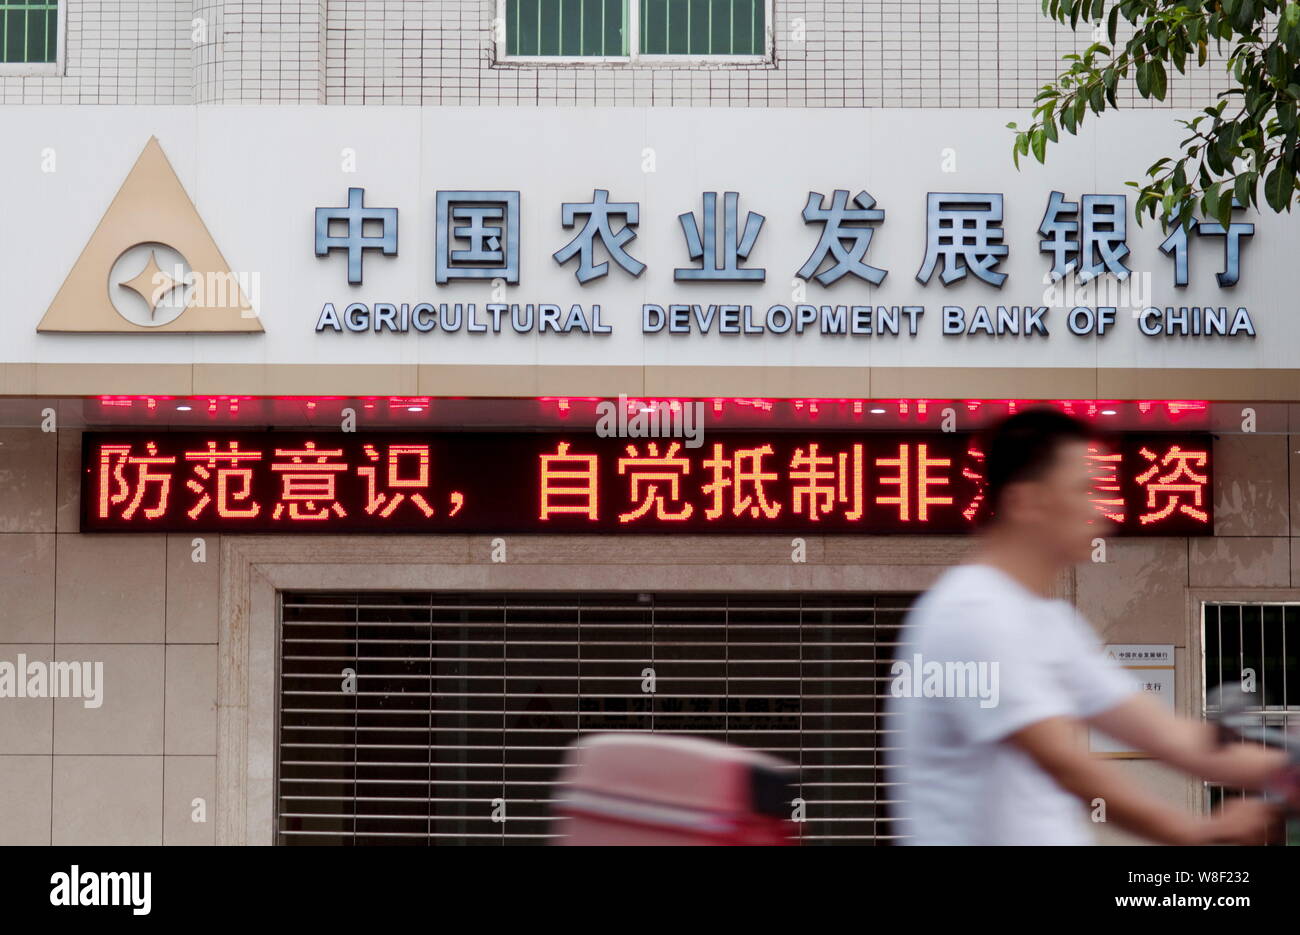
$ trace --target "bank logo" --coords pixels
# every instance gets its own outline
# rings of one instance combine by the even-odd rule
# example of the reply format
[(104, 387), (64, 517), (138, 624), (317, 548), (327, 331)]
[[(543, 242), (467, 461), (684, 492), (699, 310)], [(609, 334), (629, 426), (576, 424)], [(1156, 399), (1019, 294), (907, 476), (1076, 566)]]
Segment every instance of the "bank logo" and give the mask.
[(150, 138), (36, 329), (41, 332), (114, 333), (167, 332), (263, 332), (262, 326), (247, 296), (257, 294), (257, 274), (236, 275), (230, 270), (156, 138)]
[(127, 248), (115, 261), (108, 278), (110, 300), (115, 310), (126, 320), (142, 327), (155, 327), (175, 321), (188, 307), (192, 291), (192, 271), (181, 253), (163, 243), (145, 243)]

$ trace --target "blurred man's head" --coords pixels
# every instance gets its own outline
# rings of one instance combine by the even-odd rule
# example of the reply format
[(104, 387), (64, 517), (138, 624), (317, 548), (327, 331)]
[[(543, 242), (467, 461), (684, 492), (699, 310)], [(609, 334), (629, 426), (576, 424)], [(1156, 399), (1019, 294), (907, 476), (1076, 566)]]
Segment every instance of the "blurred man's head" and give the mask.
[(1087, 449), (1093, 436), (1086, 424), (1054, 409), (1034, 408), (1007, 418), (987, 432), (984, 446), (990, 528), (1010, 533), (1041, 551), (1053, 561), (1064, 565), (1088, 559), (1092, 539), (1105, 531), (1098, 523), (1100, 517), (1091, 501), (1092, 483)]

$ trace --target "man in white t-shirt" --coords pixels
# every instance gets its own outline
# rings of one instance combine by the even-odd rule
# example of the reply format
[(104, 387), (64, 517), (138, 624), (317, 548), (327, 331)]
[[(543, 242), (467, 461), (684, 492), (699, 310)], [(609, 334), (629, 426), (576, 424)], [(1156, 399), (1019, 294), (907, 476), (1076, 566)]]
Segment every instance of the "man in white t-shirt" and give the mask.
[(1059, 411), (1037, 407), (1009, 418), (991, 431), (985, 443), (986, 496), (992, 516), (971, 561), (947, 571), (910, 611), (889, 688), (890, 780), (899, 782), (901, 831), (914, 844), (1089, 844), (1094, 840), (1089, 813), (1160, 843), (1258, 842), (1276, 817), (1275, 809), (1258, 799), (1235, 800), (1213, 817), (1201, 818), (1173, 808), (1129, 780), (1114, 764), (1088, 754), (1088, 725), (1193, 775), (1251, 789), (1264, 788), (1285, 767), (1285, 754), (1250, 745), (1219, 745), (1212, 725), (1177, 717), (1142, 695), (1128, 673), (1103, 657), (1092, 629), (1067, 602), (1050, 597), (1061, 572), (1089, 556), (1098, 516), (1091, 501), (1087, 426)]

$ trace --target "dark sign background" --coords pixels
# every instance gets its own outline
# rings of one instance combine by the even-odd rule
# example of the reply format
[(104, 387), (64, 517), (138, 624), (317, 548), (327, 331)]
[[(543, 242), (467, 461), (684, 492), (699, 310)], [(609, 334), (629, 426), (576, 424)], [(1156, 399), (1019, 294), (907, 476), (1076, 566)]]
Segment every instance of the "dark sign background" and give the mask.
[[(689, 459), (690, 471), (680, 475), (678, 497), (665, 499), (664, 512), (676, 516), (690, 503), (693, 513), (685, 519), (660, 519), (654, 507), (638, 518), (619, 521), (643, 502), (650, 482), (666, 495), (668, 480), (643, 481), (637, 499), (632, 499), (632, 472), (619, 474), (619, 462), (634, 445), (637, 457), (648, 459), (652, 442), (662, 459), (674, 439), (600, 438), (591, 429), (566, 432), (134, 432), (84, 433), (81, 495), (83, 532), (364, 533), (384, 532), (565, 533), (600, 532), (963, 533), (978, 524), (983, 463), (970, 435), (933, 433), (797, 432), (742, 433), (706, 432), (701, 448), (679, 447), (673, 457)], [(1104, 450), (1119, 453), (1118, 492), (1102, 492), (1105, 471), (1098, 461), (1098, 497), (1122, 499), (1124, 520), (1113, 532), (1122, 535), (1212, 535), (1211, 438), (1204, 434), (1155, 433), (1111, 437)], [(834, 460), (820, 469), (835, 474), (843, 452), (852, 477), (853, 445), (862, 446), (862, 517), (852, 520), (845, 514), (857, 504), (835, 499), (831, 511), (809, 519), (809, 497), (796, 513), (793, 490), (809, 481), (790, 478), (796, 450), (808, 455), (813, 444)], [(767, 503), (781, 506), (775, 518), (733, 513), (735, 486), (726, 488), (721, 516), (707, 517), (715, 498), (703, 489), (716, 475), (706, 464), (720, 443), (729, 464), (735, 450), (771, 446), (761, 471), (778, 477), (762, 482)], [(584, 513), (551, 512), (542, 519), (542, 457), (557, 454), (564, 442), (570, 455), (596, 456), (595, 519), (584, 512), (589, 503), (584, 494), (552, 495), (551, 504), (583, 506)], [(333, 498), (285, 497), (286, 478), (318, 468), (315, 456), (299, 460), (277, 452), (306, 450), (309, 441), (319, 451), (342, 452), (325, 460), (346, 469), (325, 472), (333, 479)], [(429, 446), (427, 486), (389, 486), (387, 459), (391, 446)], [(221, 516), (216, 509), (217, 473), (233, 466), (220, 455), (232, 446), (260, 456), (237, 466), (252, 471), (245, 499), (244, 475), (227, 475), (230, 507), (247, 510), (258, 504), (256, 517)], [(919, 519), (918, 446), (924, 444), (929, 458), (951, 462), (928, 468), (931, 475), (948, 481), (928, 488), (932, 497), (952, 497), (953, 504), (929, 503), (925, 520)], [(898, 457), (902, 445), (908, 463), (907, 518), (898, 504), (879, 503), (877, 498), (898, 496), (899, 486), (881, 481), (900, 476), (899, 466), (876, 463)], [(1205, 482), (1195, 484), (1164, 460), (1174, 447), (1206, 454), (1205, 466), (1189, 465)], [(577, 470), (578, 478), (553, 478), (551, 482), (587, 490), (587, 462), (550, 462), (552, 468)], [(396, 478), (409, 482), (422, 479), (418, 453), (398, 456)], [(1152, 467), (1151, 455), (1162, 463), (1147, 484), (1168, 481), (1148, 507), (1149, 489), (1137, 479)], [(373, 469), (374, 488), (384, 501), (374, 506), (365, 469)], [(1138, 517), (1158, 513), (1172, 502), (1166, 516), (1144, 523)], [(209, 442), (218, 450), (215, 468), (208, 460)], [(745, 480), (740, 489), (752, 498), (755, 484)], [(1184, 504), (1204, 513), (1201, 519), (1181, 509)], [(839, 492), (837, 477), (822, 481)], [(1198, 504), (1188, 486), (1201, 488)], [(163, 477), (168, 486), (165, 504), (162, 497)], [(275, 463), (295, 470), (272, 470)]]

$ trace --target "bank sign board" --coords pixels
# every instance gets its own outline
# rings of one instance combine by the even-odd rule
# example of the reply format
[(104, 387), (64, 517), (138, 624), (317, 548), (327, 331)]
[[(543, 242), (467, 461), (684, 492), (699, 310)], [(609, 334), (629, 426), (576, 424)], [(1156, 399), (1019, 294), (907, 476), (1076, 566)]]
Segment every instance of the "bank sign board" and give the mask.
[[(1016, 111), (672, 108), (204, 108), (5, 107), (6, 224), (0, 226), (0, 279), (6, 283), (6, 314), (0, 317), (0, 364), (12, 363), (14, 379), (67, 364), (130, 365), (133, 387), (176, 363), (193, 366), (195, 392), (322, 393), (354, 372), (347, 393), (455, 393), (448, 369), (479, 365), (547, 370), (573, 395), (661, 392), (640, 384), (690, 369), (691, 395), (711, 395), (708, 379), (727, 367), (825, 375), (823, 395), (888, 395), (882, 380), (912, 369), (1150, 372), (1188, 373), (1294, 371), (1300, 335), (1293, 299), (1298, 283), (1294, 218), (1238, 208), (1226, 226), (1202, 216), (1185, 229), (1135, 221), (1131, 181), (1181, 140), (1180, 111), (1116, 112), (1053, 148), (1048, 165), (1013, 166), (1007, 121), (1024, 117)], [(1138, 390), (1145, 398), (1184, 398), (1156, 383)], [(893, 395), (935, 395), (901, 377)], [(535, 395), (537, 388), (502, 385), (494, 395)], [(1075, 394), (1043, 385), (1036, 399)]]
[[(927, 310), (924, 305), (845, 304), (829, 292), (824, 303), (791, 301), (758, 308), (749, 303), (644, 303), (639, 310), (642, 333), (745, 335), (917, 335)], [(600, 305), (490, 302), (481, 303), (400, 302), (324, 304), (315, 326), (317, 332), (503, 332), (612, 334)], [(1103, 275), (1114, 292), (1132, 298), (1137, 291), (1119, 288), (1130, 279), (1127, 193), (1084, 194), (1072, 202), (1056, 190), (1050, 192), (1038, 231), (1038, 251), (1047, 257), (1043, 282), (1057, 285), (1072, 276), (1078, 288), (1077, 302), (1104, 291), (1088, 287)], [(437, 191), (434, 283), (487, 280), (514, 285), (520, 283), (520, 191)], [(1001, 290), (1009, 277), (1000, 268), (1009, 251), (1004, 223), (1004, 192), (928, 192), (925, 201), (925, 248), (915, 280), (924, 286), (936, 277), (944, 286), (970, 278)], [(869, 264), (866, 253), (887, 215), (869, 192), (837, 189), (830, 193), (810, 191), (800, 217), (815, 233), (811, 255), (787, 276), (829, 287), (847, 278), (879, 287), (890, 271)], [(744, 284), (765, 282), (769, 270), (748, 262), (767, 218), (754, 210), (742, 212), (739, 192), (705, 191), (700, 211), (678, 214), (684, 251), (693, 264), (672, 269), (674, 283)], [(607, 276), (615, 268), (636, 279), (648, 268), (628, 251), (642, 217), (640, 201), (611, 201), (608, 189), (593, 189), (590, 199), (560, 205), (561, 226), (578, 232), (550, 257), (560, 266), (571, 266), (578, 287)], [(1049, 322), (1050, 305), (988, 304), (973, 307), (943, 304), (937, 327), (943, 335), (1049, 336), (1051, 325), (1062, 325), (1075, 335), (1103, 335), (1118, 323), (1119, 306), (1075, 304)], [(361, 286), (366, 254), (399, 255), (398, 207), (366, 207), (364, 188), (351, 187), (344, 206), (315, 208), (314, 254), (323, 257), (338, 251), (346, 258), (347, 283)], [(1143, 306), (1131, 310), (1142, 336), (1256, 336), (1249, 308), (1230, 305)], [(1188, 286), (1191, 238), (1210, 238), (1222, 244), (1222, 268), (1214, 276), (1220, 289), (1240, 282), (1242, 246), (1254, 235), (1255, 224), (1237, 220), (1224, 225), (1195, 218), (1172, 228), (1158, 249), (1169, 258), (1171, 285)]]
[[(985, 513), (983, 455), (974, 437), (954, 433), (881, 433), (827, 432), (708, 433), (696, 448), (677, 440), (601, 437), (591, 432), (351, 432), (205, 432), (84, 433), (81, 486), (82, 532), (359, 533), (547, 533), (618, 532), (851, 533), (964, 533), (976, 527)], [(1163, 434), (1114, 436), (1094, 444), (1091, 456), (1098, 535), (1209, 535), (1213, 533), (1211, 444), (1206, 434)]]

